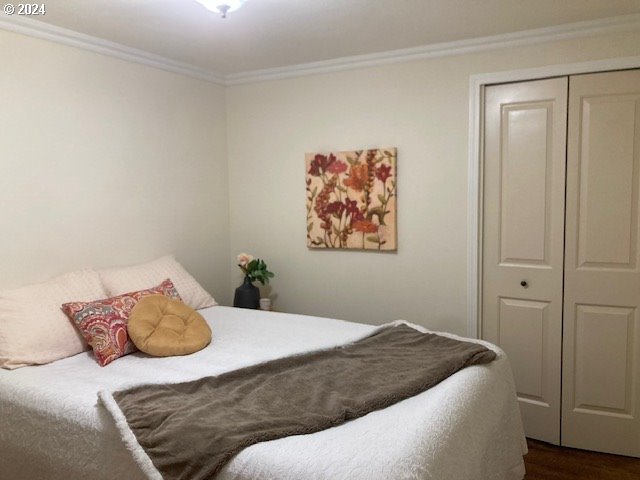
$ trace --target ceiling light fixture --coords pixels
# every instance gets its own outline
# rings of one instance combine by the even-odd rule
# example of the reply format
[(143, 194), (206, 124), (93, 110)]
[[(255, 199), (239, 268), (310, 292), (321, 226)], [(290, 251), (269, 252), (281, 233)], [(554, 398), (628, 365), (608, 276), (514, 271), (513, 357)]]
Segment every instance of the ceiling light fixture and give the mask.
[(246, 0), (195, 0), (209, 10), (220, 14), (222, 18), (226, 18), (227, 14), (236, 10), (240, 8), (244, 4)]

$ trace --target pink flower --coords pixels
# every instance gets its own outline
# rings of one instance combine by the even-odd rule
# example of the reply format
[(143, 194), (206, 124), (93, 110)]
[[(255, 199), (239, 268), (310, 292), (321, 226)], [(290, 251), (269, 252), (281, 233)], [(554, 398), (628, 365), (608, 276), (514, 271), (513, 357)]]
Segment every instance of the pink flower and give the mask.
[(326, 172), (338, 175), (344, 173), (348, 169), (347, 165), (343, 162), (338, 160), (332, 163), (326, 168)]
[(391, 166), (384, 165), (380, 165), (375, 171), (376, 176), (381, 182), (385, 183), (387, 179), (391, 176)]
[(336, 160), (335, 155), (331, 154), (328, 157), (324, 155), (316, 154), (314, 158), (310, 165), (309, 174), (313, 176), (319, 176), (328, 170), (331, 166)]
[(327, 213), (332, 214), (339, 218), (341, 217), (345, 209), (345, 205), (341, 202), (335, 201), (328, 204), (326, 210)]
[(346, 198), (344, 201), (345, 208), (347, 215), (351, 217), (351, 223), (364, 219), (364, 215), (360, 210), (357, 205), (357, 201)]
[(255, 258), (251, 255), (246, 253), (240, 253), (237, 257), (238, 266), (245, 267)]

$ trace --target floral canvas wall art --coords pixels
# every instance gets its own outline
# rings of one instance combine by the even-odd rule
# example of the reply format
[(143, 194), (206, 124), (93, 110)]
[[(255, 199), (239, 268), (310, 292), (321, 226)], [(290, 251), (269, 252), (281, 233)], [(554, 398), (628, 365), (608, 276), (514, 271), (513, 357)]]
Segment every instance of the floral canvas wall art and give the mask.
[(395, 148), (387, 148), (327, 153), (329, 154), (313, 153), (306, 155), (307, 236), (307, 246), (311, 248), (379, 250), (392, 251), (397, 249), (396, 202), (397, 193), (396, 174), (397, 157)]

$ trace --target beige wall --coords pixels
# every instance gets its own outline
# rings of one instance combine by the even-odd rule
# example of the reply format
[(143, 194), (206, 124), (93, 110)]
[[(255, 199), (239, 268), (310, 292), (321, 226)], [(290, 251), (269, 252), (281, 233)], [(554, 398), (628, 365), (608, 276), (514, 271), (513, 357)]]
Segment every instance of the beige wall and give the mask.
[[(71, 269), (135, 263), (172, 251), (218, 300), (228, 305), (241, 278), (231, 258), (245, 250), (265, 258), (276, 273), (272, 293), (278, 310), (377, 323), (401, 317), (437, 329), (466, 333), (466, 276), (468, 79), (471, 74), (640, 54), (640, 33), (629, 33), (421, 61), (228, 88), (224, 89), (201, 81), (66, 46), (0, 31), (0, 289), (40, 280)], [(397, 145), (399, 154), (398, 253), (310, 251), (305, 247), (304, 152)]]
[(145, 261), (172, 251), (219, 301), (229, 302), (229, 280), (228, 195), (224, 89), (209, 83), (58, 44), (0, 31), (0, 289), (40, 280), (79, 267), (101, 267)]
[[(640, 54), (640, 33), (626, 33), (436, 59), (234, 87), (227, 89), (229, 182), (232, 253), (247, 251), (264, 258), (276, 273), (273, 286), (278, 310), (374, 323), (403, 318), (437, 329), (466, 334), (468, 89), (469, 76), (473, 74)], [(398, 252), (389, 254), (340, 251), (310, 251), (306, 249), (305, 230), (304, 152), (341, 150), (394, 145), (398, 148)], [(240, 275), (234, 270), (231, 276), (232, 289), (240, 283)]]

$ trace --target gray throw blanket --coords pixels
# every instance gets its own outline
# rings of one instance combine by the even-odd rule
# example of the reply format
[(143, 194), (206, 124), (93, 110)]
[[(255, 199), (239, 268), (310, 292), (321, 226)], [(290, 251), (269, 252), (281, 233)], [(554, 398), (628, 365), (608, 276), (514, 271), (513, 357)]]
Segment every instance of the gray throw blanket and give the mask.
[(219, 375), (179, 384), (141, 386), (113, 393), (113, 397), (135, 437), (164, 479), (210, 479), (240, 450), (256, 443), (293, 435), (308, 434), (339, 425), (423, 392), (466, 366), (491, 362), (496, 353), (479, 344), (459, 341), (434, 334), (423, 333), (405, 325), (384, 328), (361, 340), (344, 346), (275, 360)]

